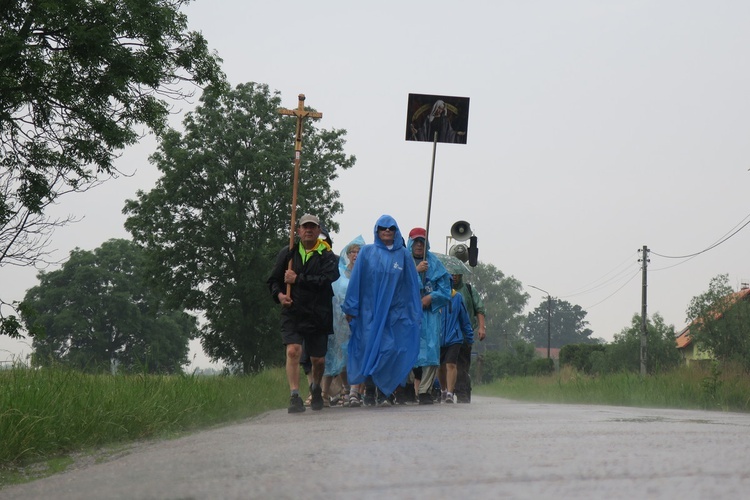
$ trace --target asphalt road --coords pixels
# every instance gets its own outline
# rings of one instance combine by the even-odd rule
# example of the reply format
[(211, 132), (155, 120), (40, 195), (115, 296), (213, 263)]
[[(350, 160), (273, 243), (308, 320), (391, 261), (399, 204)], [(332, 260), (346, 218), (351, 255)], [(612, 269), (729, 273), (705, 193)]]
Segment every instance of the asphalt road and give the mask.
[(0, 490), (0, 498), (19, 499), (326, 499), (497, 498), (614, 499), (625, 498), (736, 499), (750, 496), (750, 414), (599, 406), (522, 403), (502, 399), (475, 397), (471, 405), (402, 406), (386, 408), (333, 408), (289, 416), (285, 410), (271, 412), (239, 424), (213, 429), (176, 439), (143, 444), (115, 459), (33, 482)]

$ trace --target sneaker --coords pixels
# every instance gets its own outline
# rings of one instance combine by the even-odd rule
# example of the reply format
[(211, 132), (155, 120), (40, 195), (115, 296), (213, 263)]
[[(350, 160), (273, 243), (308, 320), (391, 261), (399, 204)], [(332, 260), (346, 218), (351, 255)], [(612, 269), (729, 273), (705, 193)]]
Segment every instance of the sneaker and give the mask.
[(324, 405), (324, 400), (322, 396), (322, 388), (318, 385), (310, 384), (310, 392), (312, 397), (310, 406), (312, 410), (317, 411), (321, 410)]
[(421, 405), (429, 405), (433, 404), (433, 399), (430, 393), (420, 393), (418, 396), (418, 404)]
[(375, 396), (370, 394), (365, 394), (363, 401), (364, 406), (375, 406), (376, 403)]
[(349, 397), (348, 402), (348, 406), (352, 408), (361, 406), (361, 403), (359, 397), (355, 394), (351, 394)]
[(387, 398), (386, 398), (378, 401), (377, 406), (380, 407), (388, 407), (392, 406), (392, 405), (391, 401)]
[(301, 413), (305, 411), (305, 407), (303, 402), (301, 398), (298, 394), (295, 394), (290, 397), (290, 403), (288, 409), (288, 413)]
[(447, 404), (454, 404), (454, 395), (450, 393), (447, 393), (445, 398), (443, 402)]

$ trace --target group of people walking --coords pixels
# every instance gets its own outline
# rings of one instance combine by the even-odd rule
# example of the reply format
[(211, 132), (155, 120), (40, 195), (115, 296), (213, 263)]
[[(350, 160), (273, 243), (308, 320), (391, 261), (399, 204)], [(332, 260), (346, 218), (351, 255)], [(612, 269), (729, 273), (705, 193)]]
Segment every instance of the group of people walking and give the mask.
[(299, 391), (300, 360), (309, 357), (310, 409), (319, 410), (329, 404), (331, 381), (338, 376), (344, 388), (346, 406), (375, 405), (385, 406), (405, 401), (406, 386), (412, 383), (418, 404), (432, 404), (435, 378), (439, 379), (442, 402), (470, 403), (471, 391), (469, 370), (474, 333), (482, 341), (485, 336), (484, 306), (479, 294), (464, 282), (461, 274), (452, 275), (430, 250), (425, 229), (413, 228), (405, 240), (395, 219), (388, 215), (381, 216), (375, 223), (373, 244), (365, 244), (361, 236), (347, 245), (337, 258), (326, 239), (321, 239), (321, 223), (316, 216), (307, 214), (299, 219), (297, 246), (280, 250), (273, 271), (267, 281), (273, 300), (281, 305), (281, 337), (286, 349), (286, 370), (290, 391), (289, 413), (304, 412), (305, 406)]

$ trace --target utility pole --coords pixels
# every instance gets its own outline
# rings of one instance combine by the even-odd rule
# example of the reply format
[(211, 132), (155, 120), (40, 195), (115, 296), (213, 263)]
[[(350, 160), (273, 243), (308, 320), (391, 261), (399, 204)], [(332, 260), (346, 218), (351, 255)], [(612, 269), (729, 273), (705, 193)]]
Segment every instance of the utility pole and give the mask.
[(527, 285), (530, 287), (541, 291), (547, 295), (548, 315), (547, 316), (547, 359), (550, 359), (551, 343), (551, 297), (549, 292), (538, 287), (531, 285)]
[(647, 327), (647, 266), (649, 261), (648, 256), (649, 250), (645, 244), (640, 252), (642, 252), (642, 258), (638, 260), (642, 263), (642, 294), (641, 317), (641, 331), (640, 354), (640, 374), (643, 378), (647, 373), (647, 340), (648, 336)]

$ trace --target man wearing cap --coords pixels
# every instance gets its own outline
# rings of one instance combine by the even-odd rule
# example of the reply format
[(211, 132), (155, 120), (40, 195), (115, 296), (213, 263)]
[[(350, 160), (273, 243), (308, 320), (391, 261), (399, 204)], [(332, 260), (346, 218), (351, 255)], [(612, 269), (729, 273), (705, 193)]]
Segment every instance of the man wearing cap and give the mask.
[(420, 277), (419, 283), (422, 308), (422, 318), (419, 355), (414, 369), (415, 381), (419, 379), (419, 385), (417, 389), (419, 404), (433, 404), (431, 392), (438, 369), (440, 358), (440, 309), (451, 300), (451, 279), (450, 275), (442, 263), (429, 249), (429, 244), (426, 240), (426, 230), (422, 228), (414, 228), (410, 231), (408, 246)]
[[(323, 408), (321, 383), (325, 365), (328, 337), (333, 331), (332, 299), (333, 295), (332, 283), (339, 278), (338, 262), (329, 245), (320, 239), (321, 231), (318, 217), (306, 213), (300, 218), (298, 228), (299, 243), (291, 249), (285, 247), (278, 254), (274, 268), (267, 282), (273, 300), (281, 305), (281, 336), (286, 349), (286, 372), (291, 394), (288, 413), (305, 412), (304, 404), (299, 394), (300, 361), (303, 342), (312, 362), (311, 409), (318, 410)], [(291, 291), (287, 295), (288, 285)]]

